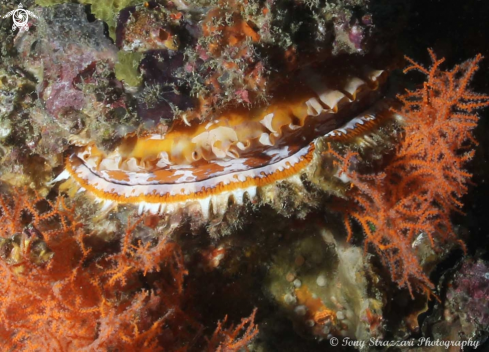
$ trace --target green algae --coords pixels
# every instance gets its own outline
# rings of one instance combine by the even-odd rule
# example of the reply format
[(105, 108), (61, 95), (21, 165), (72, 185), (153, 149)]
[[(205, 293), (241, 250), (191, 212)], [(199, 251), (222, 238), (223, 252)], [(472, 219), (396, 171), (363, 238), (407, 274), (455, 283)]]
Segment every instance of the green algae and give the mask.
[(138, 69), (139, 64), (144, 56), (143, 53), (135, 52), (127, 52), (122, 50), (117, 53), (118, 61), (115, 65), (115, 73), (117, 79), (123, 81), (128, 85), (136, 87), (142, 83), (142, 77), (139, 72)]
[[(86, 5), (91, 5), (91, 13), (98, 19), (107, 23), (110, 37), (115, 40), (115, 31), (117, 23), (117, 15), (124, 8), (144, 3), (144, 1), (138, 0), (106, 0), (102, 1), (90, 0), (79, 0), (78, 3)], [(35, 4), (45, 7), (47, 7), (65, 3), (76, 3), (76, 1), (62, 0), (35, 0)]]

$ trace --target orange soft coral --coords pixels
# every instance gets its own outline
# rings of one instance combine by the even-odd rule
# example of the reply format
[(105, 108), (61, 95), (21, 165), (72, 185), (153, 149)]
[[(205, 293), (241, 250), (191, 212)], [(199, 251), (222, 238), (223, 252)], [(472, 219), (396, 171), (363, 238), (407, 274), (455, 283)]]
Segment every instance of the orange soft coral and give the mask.
[(471, 176), (464, 168), (465, 163), (473, 157), (475, 141), (472, 132), (477, 123), (478, 117), (473, 111), (489, 105), (489, 97), (470, 92), (468, 85), (482, 59), (481, 55), (449, 71), (443, 71), (438, 67), (445, 59), (438, 60), (430, 49), (433, 65), (428, 70), (407, 57), (411, 65), (404, 71), (417, 70), (429, 77), (422, 89), (407, 92), (398, 97), (404, 106), (396, 112), (405, 118), (405, 135), (393, 158), (381, 174), (365, 175), (352, 170), (352, 162), (359, 154), (350, 151), (344, 156), (331, 152), (340, 167), (340, 172), (348, 177), (353, 185), (349, 196), (354, 200), (345, 210), (345, 221), (349, 238), (353, 235), (349, 220), (353, 219), (360, 224), (365, 234), (365, 247), (372, 246), (389, 269), (393, 280), (401, 287), (407, 287), (412, 296), (414, 288), (421, 291), (434, 287), (423, 270), (412, 248), (414, 240), (421, 235), (427, 236), (434, 249), (438, 241), (455, 241), (463, 245), (456, 237), (450, 219), (450, 214), (462, 207), (461, 198), (467, 191), (467, 183)]
[[(67, 206), (61, 196), (54, 202), (48, 201), (36, 195), (31, 197), (25, 191), (17, 191), (14, 198), (0, 195), (0, 293), (0, 343), (2, 351), (99, 351), (106, 350), (129, 351), (187, 351), (197, 338), (204, 327), (182, 309), (188, 304), (183, 293), (183, 281), (186, 274), (180, 247), (166, 238), (160, 238), (144, 243), (135, 239), (138, 228), (145, 218), (141, 218), (129, 224), (123, 237), (120, 250), (112, 254), (94, 253), (97, 248), (89, 246), (90, 236), (85, 234), (82, 223), (74, 216), (74, 209)], [(221, 350), (232, 351), (233, 346), (244, 346), (259, 332), (253, 322), (254, 313), (235, 330), (222, 330), (220, 324), (210, 343), (215, 343)], [(241, 329), (249, 322), (249, 326), (242, 337), (238, 337)], [(148, 273), (154, 273), (152, 279), (142, 279)]]
[[(201, 327), (179, 309), (184, 271), (179, 249), (176, 245), (163, 240), (154, 246), (133, 245), (132, 234), (139, 221), (128, 228), (121, 253), (98, 260), (91, 256), (91, 249), (85, 243), (88, 236), (84, 234), (81, 223), (75, 218), (73, 209), (68, 208), (61, 197), (53, 203), (36, 196), (32, 198), (21, 192), (17, 192), (13, 201), (0, 196), (0, 228), (2, 256), (0, 260), (0, 339), (3, 350), (61, 351), (117, 349), (123, 351), (151, 351), (181, 349)], [(167, 284), (162, 280), (149, 291), (144, 290), (133, 273), (158, 270), (160, 263), (171, 265), (171, 270)], [(139, 256), (143, 256), (142, 249), (153, 256), (153, 262), (147, 256), (144, 260), (136, 261)], [(130, 280), (130, 287), (125, 287)]]
[(222, 322), (219, 322), (217, 327), (212, 336), (208, 341), (207, 352), (235, 352), (240, 351), (250, 343), (258, 333), (258, 329), (254, 322), (256, 312), (256, 308), (250, 317), (242, 319), (241, 323), (235, 327), (232, 325), (228, 328), (223, 328), (227, 320), (227, 315)]

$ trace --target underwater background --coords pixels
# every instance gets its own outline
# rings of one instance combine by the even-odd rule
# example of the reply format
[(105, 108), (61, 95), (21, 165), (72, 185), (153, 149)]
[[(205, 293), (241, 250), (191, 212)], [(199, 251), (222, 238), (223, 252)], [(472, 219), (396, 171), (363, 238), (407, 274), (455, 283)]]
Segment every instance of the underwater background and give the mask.
[[(282, 351), (489, 350), (489, 203), (489, 109), (489, 6), (483, 1), (290, 0), (66, 1), (58, 0), (0, 1), (0, 345), (2, 351)], [(15, 17), (16, 9), (29, 11)]]

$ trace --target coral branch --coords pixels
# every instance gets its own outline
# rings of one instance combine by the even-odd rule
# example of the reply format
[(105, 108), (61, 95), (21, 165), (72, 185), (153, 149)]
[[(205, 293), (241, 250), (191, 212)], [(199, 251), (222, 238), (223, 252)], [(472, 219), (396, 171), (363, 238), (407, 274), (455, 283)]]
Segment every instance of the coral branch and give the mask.
[[(213, 335), (209, 341), (208, 339), (208, 344), (207, 351), (211, 352), (236, 352), (246, 347), (259, 332), (257, 327), (254, 323), (255, 316), (257, 310), (255, 309), (249, 318), (243, 318), (241, 323), (237, 327), (231, 326), (225, 330), (224, 325), (227, 320), (227, 315), (221, 323), (220, 321)], [(249, 325), (244, 329), (247, 324)], [(244, 332), (241, 331), (245, 329)]]
[[(138, 220), (127, 228), (121, 252), (97, 261), (91, 255), (92, 249), (85, 244), (87, 236), (83, 231), (82, 225), (74, 215), (74, 209), (67, 206), (63, 198), (58, 198), (55, 202), (47, 201), (36, 194), (33, 198), (28, 196), (25, 191), (16, 191), (14, 200), (0, 195), (0, 292), (0, 339), (4, 350), (60, 351), (97, 350), (145, 351), (172, 350), (180, 349), (201, 326), (181, 311), (180, 302), (183, 285), (183, 278), (186, 273), (178, 245), (162, 240), (155, 245), (133, 246), (133, 232), (142, 220)], [(143, 289), (135, 274), (139, 272), (158, 270), (160, 265), (171, 266), (168, 283), (157, 282), (165, 289), (155, 287), (150, 292)], [(160, 340), (163, 325), (169, 323), (173, 339)], [(118, 283), (132, 282), (131, 289), (124, 292)]]
[[(166, 238), (155, 238), (144, 243), (136, 238), (144, 217), (128, 223), (118, 252), (110, 255), (95, 254), (98, 248), (87, 246), (88, 235), (84, 233), (82, 223), (76, 218), (73, 207), (68, 207), (63, 198), (57, 198), (55, 202), (48, 201), (36, 194), (32, 198), (24, 191), (16, 191), (15, 198), (0, 195), (0, 293), (0, 340), (4, 351), (116, 351), (186, 351), (193, 340), (201, 337), (202, 326), (186, 312), (187, 301), (183, 297), (184, 278), (187, 274), (180, 247)], [(209, 351), (237, 351), (248, 343), (258, 332), (254, 322), (255, 311), (251, 317), (244, 319), (237, 328), (224, 329), (220, 323), (210, 343), (215, 349), (209, 346)], [(159, 274), (156, 280), (141, 281), (150, 272)]]
[(394, 111), (405, 118), (405, 136), (397, 149), (394, 157), (384, 169), (383, 174), (365, 175), (351, 170), (352, 159), (360, 156), (350, 151), (343, 156), (334, 151), (330, 152), (336, 160), (340, 174), (346, 174), (353, 186), (350, 192), (351, 204), (345, 209), (348, 238), (353, 234), (349, 219), (353, 219), (360, 224), (365, 235), (365, 248), (372, 247), (390, 271), (392, 279), (401, 287), (406, 287), (413, 297), (413, 289), (425, 291), (434, 287), (421, 267), (412, 247), (414, 240), (421, 235), (426, 235), (434, 248), (444, 241), (452, 241), (464, 245), (456, 238), (449, 215), (455, 211), (461, 212), (461, 197), (467, 193), (467, 187), (471, 174), (464, 170), (464, 164), (474, 156), (473, 148), (475, 141), (472, 131), (479, 117), (472, 111), (489, 106), (489, 96), (479, 95), (468, 90), (468, 85), (477, 69), (482, 56), (478, 55), (473, 59), (455, 67), (450, 71), (443, 71), (439, 68), (445, 59), (437, 59), (433, 51), (428, 50), (433, 62), (431, 68), (425, 68), (411, 59), (406, 58), (410, 65), (403, 72), (418, 71), (429, 77), (422, 88), (397, 96), (403, 105), (401, 109)]

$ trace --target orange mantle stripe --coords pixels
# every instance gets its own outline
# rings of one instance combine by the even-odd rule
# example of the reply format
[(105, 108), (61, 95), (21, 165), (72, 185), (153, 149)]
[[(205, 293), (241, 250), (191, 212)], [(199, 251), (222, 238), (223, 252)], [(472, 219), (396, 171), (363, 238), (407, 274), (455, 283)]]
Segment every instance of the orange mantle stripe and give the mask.
[[(93, 185), (88, 183), (77, 175), (71, 164), (69, 157), (66, 163), (66, 169), (74, 179), (78, 182), (80, 186), (92, 193), (98, 198), (104, 200), (110, 200), (115, 202), (128, 204), (132, 203), (134, 204), (142, 202), (151, 203), (176, 203), (201, 199), (227, 192), (231, 192), (238, 189), (245, 189), (251, 187), (262, 187), (287, 178), (292, 176), (298, 173), (310, 164), (312, 160), (315, 148), (314, 143), (311, 143), (309, 152), (301, 157), (300, 161), (288, 169), (279, 170), (265, 177), (249, 177), (244, 181), (239, 181), (224, 185), (222, 182), (211, 188), (205, 188), (192, 194), (184, 195), (174, 195), (144, 194), (136, 196), (127, 197), (98, 188)], [(138, 187), (138, 185), (122, 185), (126, 187)], [(176, 188), (179, 184), (174, 184)]]
[(327, 136), (327, 139), (344, 142), (366, 134), (372, 132), (376, 128), (387, 120), (392, 117), (393, 113), (389, 110), (387, 111), (381, 111), (375, 115), (375, 119), (366, 121), (365, 120), (363, 125), (357, 124), (354, 129), (348, 131), (348, 133), (339, 133), (333, 136), (331, 135)]

